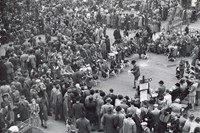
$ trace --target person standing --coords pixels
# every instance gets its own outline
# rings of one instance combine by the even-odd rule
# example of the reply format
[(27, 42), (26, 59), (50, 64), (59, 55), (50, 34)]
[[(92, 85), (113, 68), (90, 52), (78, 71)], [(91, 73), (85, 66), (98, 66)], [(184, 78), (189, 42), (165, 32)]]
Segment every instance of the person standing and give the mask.
[(46, 130), (47, 126), (48, 114), (48, 102), (46, 97), (45, 99), (44, 93), (45, 92), (41, 91), (41, 97), (39, 99), (39, 104), (40, 110), (39, 115), (41, 122), (41, 126), (45, 128)]
[(112, 107), (108, 107), (108, 111), (107, 109), (108, 112), (105, 114), (104, 115), (102, 118), (102, 123), (104, 127), (104, 133), (116, 133), (118, 124), (117, 118), (113, 113), (113, 108)]
[(10, 59), (5, 59), (6, 61), (4, 64), (6, 68), (7, 77), (7, 81), (10, 83), (13, 79), (14, 68), (13, 64), (8, 60)]
[(75, 119), (76, 120), (80, 118), (81, 118), (81, 116), (84, 112), (85, 114), (85, 108), (83, 104), (84, 103), (80, 103), (80, 98), (76, 98), (76, 104), (75, 102), (72, 106), (72, 109), (73, 115)]
[(134, 76), (134, 87), (132, 88), (137, 88), (137, 85), (136, 81), (137, 83), (140, 76), (140, 67), (137, 65), (135, 60), (134, 60), (130, 63), (133, 65), (133, 69), (132, 67), (131, 72)]
[(91, 129), (89, 120), (85, 117), (85, 113), (84, 112), (80, 115), (82, 116), (76, 120), (76, 126), (78, 130), (77, 133), (91, 133)]
[(157, 91), (158, 95), (158, 99), (161, 97), (163, 97), (165, 93), (166, 89), (166, 88), (163, 81), (161, 81), (163, 80), (159, 81), (159, 86)]
[(31, 101), (32, 103), (30, 105), (30, 115), (31, 125), (34, 127), (38, 127), (39, 125), (39, 116), (40, 108), (38, 104), (37, 104), (35, 99), (32, 99)]
[(123, 124), (123, 133), (137, 133), (136, 125), (133, 119), (132, 118), (132, 114), (128, 114), (127, 117), (129, 118), (124, 119)]

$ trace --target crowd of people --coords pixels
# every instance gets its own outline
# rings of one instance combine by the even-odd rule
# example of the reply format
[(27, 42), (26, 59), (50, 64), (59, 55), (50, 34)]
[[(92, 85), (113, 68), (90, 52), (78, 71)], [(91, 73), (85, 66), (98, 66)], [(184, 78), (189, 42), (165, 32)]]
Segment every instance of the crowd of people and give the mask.
[[(198, 71), (199, 51), (198, 45), (200, 34), (192, 35), (186, 30), (184, 34), (166, 31), (159, 34), (161, 23), (161, 19), (166, 19), (167, 13), (161, 12), (161, 9), (149, 14), (148, 10), (154, 8), (142, 2), (140, 14), (134, 14), (134, 10), (130, 14), (123, 11), (123, 1), (99, 1), (87, 0), (82, 2), (78, 1), (65, 1), (63, 2), (54, 0), (48, 1), (32, 1), (28, 0), (21, 3), (7, 3), (6, 10), (1, 10), (4, 14), (3, 19), (4, 27), (1, 28), (1, 45), (12, 41), (6, 49), (6, 55), (1, 57), (0, 64), (0, 99), (1, 103), (0, 118), (0, 132), (6, 132), (8, 128), (20, 122), (29, 119), (32, 126), (37, 128), (41, 124), (42, 127), (47, 128), (48, 117), (54, 115), (55, 120), (61, 120), (66, 124), (67, 132), (89, 133), (94, 130), (103, 131), (106, 133), (159, 133), (167, 131), (175, 133), (181, 132), (188, 133), (198, 133), (200, 118), (193, 115), (188, 115), (181, 102), (189, 95), (189, 103), (187, 107), (193, 110), (198, 103), (199, 89), (198, 76), (200, 71)], [(192, 65), (195, 67), (189, 67), (184, 63), (180, 63), (179, 72), (180, 83), (177, 83), (173, 89), (166, 89), (162, 80), (159, 83), (156, 100), (140, 102), (139, 99), (132, 100), (127, 96), (115, 95), (112, 88), (108, 94), (101, 90), (94, 90), (93, 87), (98, 85), (101, 79), (106, 79), (121, 73), (130, 63), (124, 58), (138, 52), (140, 58), (148, 59), (146, 51), (168, 54), (171, 61), (177, 56), (191, 56), (192, 50), (194, 51)], [(137, 81), (140, 75), (139, 68), (134, 60), (132, 63), (133, 67), (132, 72)], [(115, 42), (111, 44), (109, 37), (106, 33), (107, 27), (115, 29), (113, 34)], [(138, 29), (134, 37), (129, 37), (129, 30)], [(184, 80), (186, 68), (188, 71), (188, 78)], [(9, 8), (11, 4), (15, 4), (14, 8)], [(120, 29), (125, 31), (121, 34)], [(138, 86), (134, 84), (134, 89)], [(152, 20), (148, 19), (151, 15)], [(195, 70), (192, 74), (191, 70)]]

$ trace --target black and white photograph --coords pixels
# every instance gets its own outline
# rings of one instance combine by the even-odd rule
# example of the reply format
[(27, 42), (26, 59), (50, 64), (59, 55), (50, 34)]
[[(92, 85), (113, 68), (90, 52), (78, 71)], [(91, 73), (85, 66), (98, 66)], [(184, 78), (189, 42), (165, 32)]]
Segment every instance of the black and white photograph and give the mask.
[(200, 133), (200, 11), (200, 0), (0, 0), (0, 133)]

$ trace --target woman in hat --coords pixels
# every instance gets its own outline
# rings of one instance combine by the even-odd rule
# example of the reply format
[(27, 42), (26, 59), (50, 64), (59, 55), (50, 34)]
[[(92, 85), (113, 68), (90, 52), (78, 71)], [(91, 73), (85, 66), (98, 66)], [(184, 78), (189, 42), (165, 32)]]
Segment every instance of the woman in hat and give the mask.
[(31, 111), (30, 115), (31, 125), (35, 127), (38, 127), (39, 125), (39, 115), (40, 109), (38, 104), (37, 104), (35, 99), (32, 99), (31, 101), (32, 103), (30, 105), (30, 113)]

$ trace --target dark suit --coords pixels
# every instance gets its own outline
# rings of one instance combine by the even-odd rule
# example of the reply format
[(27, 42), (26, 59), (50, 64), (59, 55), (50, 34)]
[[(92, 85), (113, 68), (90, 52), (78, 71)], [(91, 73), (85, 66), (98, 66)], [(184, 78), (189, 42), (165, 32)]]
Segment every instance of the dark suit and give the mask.
[(112, 114), (106, 114), (103, 116), (102, 123), (104, 126), (104, 133), (116, 133), (118, 124), (119, 122), (118, 121), (118, 117), (116, 115)]
[(72, 107), (73, 117), (74, 115), (75, 119), (79, 119), (85, 111), (85, 108), (83, 104), (81, 103), (74, 103)]
[(76, 120), (76, 126), (78, 130), (77, 133), (91, 133), (90, 123), (88, 119), (84, 118), (78, 118), (80, 119)]

